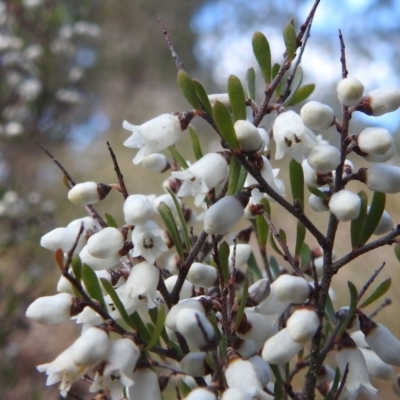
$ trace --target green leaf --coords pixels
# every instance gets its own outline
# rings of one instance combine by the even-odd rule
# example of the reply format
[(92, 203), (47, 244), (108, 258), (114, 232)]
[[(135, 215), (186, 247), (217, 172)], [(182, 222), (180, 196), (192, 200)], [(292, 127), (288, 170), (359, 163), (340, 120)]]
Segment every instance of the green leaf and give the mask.
[(282, 241), (282, 242), (287, 243), (287, 237), (285, 231), (282, 229), (279, 230), (279, 235)]
[(338, 389), (341, 375), (340, 372), (339, 368), (337, 367), (335, 371), (335, 375), (333, 383), (331, 388), (329, 392), (325, 398), (323, 399), (326, 400), (334, 400), (335, 397), (334, 396), (336, 393)]
[(253, 67), (251, 67), (247, 69), (246, 74), (246, 84), (247, 96), (254, 101), (255, 101), (256, 97), (256, 89), (255, 84), (256, 86), (256, 80), (255, 71)]
[(262, 279), (263, 277), (253, 252), (252, 251), (247, 262), (249, 269), (250, 273), (251, 271), (252, 273), (256, 279), (257, 280)]
[(180, 87), (181, 91), (186, 99), (189, 103), (194, 109), (199, 110), (201, 109), (201, 105), (199, 100), (192, 80), (188, 74), (184, 71), (183, 70), (179, 70), (178, 72), (177, 79), (178, 86)]
[(277, 260), (274, 256), (270, 256), (269, 263), (275, 277), (277, 277), (281, 274), (280, 267)]
[(255, 32), (253, 36), (252, 41), (253, 52), (260, 67), (264, 80), (266, 84), (271, 84), (271, 55), (270, 46), (264, 34), (260, 32)]
[(219, 256), (219, 260), (222, 274), (224, 281), (227, 284), (229, 281), (230, 276), (229, 265), (229, 258), (230, 250), (229, 246), (226, 241), (223, 241), (219, 246), (218, 252)]
[(246, 120), (247, 117), (246, 112), (246, 101), (243, 87), (239, 78), (234, 75), (230, 75), (228, 79), (228, 92), (232, 113), (234, 117), (235, 121), (240, 120)]
[(189, 125), (188, 129), (189, 129), (190, 136), (191, 138), (193, 151), (196, 159), (197, 160), (201, 159), (203, 156), (200, 143), (197, 132), (196, 131), (192, 125)]
[(352, 249), (358, 248), (360, 244), (367, 215), (367, 205), (368, 199), (367, 195), (364, 191), (360, 191), (358, 194), (359, 198), (360, 196), (361, 204), (359, 216), (355, 219), (351, 221), (350, 231), (351, 233), (351, 241)]
[(245, 278), (243, 286), (242, 295), (238, 309), (235, 323), (236, 327), (239, 327), (241, 321), (243, 316), (246, 305), (248, 294), (249, 283), (247, 278)]
[(300, 264), (301, 268), (308, 266), (311, 262), (311, 251), (309, 246), (305, 243), (303, 243), (301, 247), (300, 254)]
[(396, 257), (399, 262), (400, 260), (400, 246), (399, 244), (395, 244), (394, 248), (394, 252)]
[(108, 226), (111, 227), (118, 228), (118, 225), (112, 215), (108, 213), (105, 213), (105, 218)]
[(148, 343), (151, 339), (151, 334), (138, 313), (139, 312), (134, 312), (130, 317), (131, 322), (130, 326), (133, 326), (138, 333), (140, 337), (147, 341)]
[(161, 217), (170, 235), (178, 253), (182, 261), (184, 260), (183, 247), (180, 235), (172, 213), (170, 209), (165, 202), (161, 202), (158, 208)]
[(347, 282), (350, 293), (350, 305), (345, 319), (342, 323), (340, 328), (337, 334), (337, 337), (340, 338), (342, 334), (343, 334), (347, 327), (354, 314), (356, 308), (358, 297), (358, 293), (356, 288), (352, 282), (349, 281)]
[(298, 220), (297, 224), (296, 237), (295, 255), (296, 259), (301, 254), (302, 246), (303, 246), (306, 235), (306, 229), (304, 225), (300, 222)]
[(272, 371), (275, 377), (276, 381), (281, 383), (282, 385), (284, 384), (284, 380), (281, 375), (280, 372), (278, 365), (274, 364), (269, 364)]
[(203, 109), (205, 111), (211, 116), (213, 115), (212, 107), (210, 102), (206, 91), (200, 82), (194, 79), (193, 78), (192, 82), (197, 95)]
[(172, 145), (168, 147), (168, 149), (170, 152), (173, 158), (177, 161), (178, 165), (184, 169), (188, 169), (188, 165), (185, 160), (178, 151), (175, 147), (176, 146)]
[(158, 310), (157, 317), (157, 322), (156, 322), (154, 331), (150, 341), (149, 342), (144, 349), (149, 350), (158, 342), (164, 327), (166, 316), (165, 310), (163, 306), (160, 306), (160, 307), (156, 309)]
[(274, 385), (274, 399), (277, 400), (283, 400), (284, 398), (284, 392), (285, 394), (284, 388), (282, 383), (278, 381), (276, 381)]
[(316, 196), (324, 200), (329, 201), (330, 199), (330, 198), (327, 194), (320, 190), (315, 187), (311, 186), (307, 186), (309, 191)]
[(213, 115), (221, 136), (230, 147), (231, 149), (236, 150), (240, 149), (239, 143), (236, 135), (231, 117), (229, 110), (227, 109), (225, 105), (218, 101), (217, 101), (213, 108)]
[(71, 265), (74, 276), (78, 281), (81, 281), (81, 277), (82, 265), (80, 257), (78, 255), (74, 255), (72, 259)]
[(182, 396), (182, 398), (186, 398), (188, 396), (192, 389), (185, 383), (183, 379), (180, 379), (178, 385), (179, 391)]
[(274, 235), (271, 231), (270, 238), (270, 242), (271, 246), (275, 252), (276, 252), (281, 256), (283, 257), (283, 254), (277, 245), (275, 241)]
[(371, 304), (381, 297), (388, 291), (391, 286), (392, 281), (391, 278), (388, 278), (378, 286), (374, 292), (358, 307), (363, 308)]
[(296, 161), (297, 160), (292, 159), (289, 164), (290, 182), (293, 200), (299, 202), (302, 208), (304, 208), (304, 175), (302, 165)]
[(269, 230), (269, 226), (265, 219), (262, 215), (257, 215), (255, 219), (256, 225), (256, 234), (258, 242), (258, 244), (260, 248), (264, 248), (267, 242)]
[(241, 165), (239, 176), (236, 187), (235, 194), (240, 193), (243, 189), (248, 173), (246, 169), (242, 166)]
[(329, 295), (328, 295), (326, 299), (325, 308), (325, 312), (329, 320), (333, 325), (336, 324), (337, 319), (336, 316), (335, 311), (333, 306), (332, 301)]
[(177, 198), (175, 194), (170, 188), (166, 187), (166, 189), (172, 198), (179, 218), (184, 239), (186, 249), (189, 251), (191, 247), (191, 243), (188, 229), (187, 224), (184, 217), (181, 205), (179, 203)]
[(222, 337), (221, 332), (218, 326), (218, 321), (214, 311), (211, 311), (209, 316), (209, 320), (212, 325), (213, 326), (216, 337), (217, 344), (218, 343), (220, 343)]
[(291, 61), (294, 59), (297, 48), (297, 36), (293, 24), (289, 22), (284, 28), (283, 32), (283, 36), (285, 44), (287, 55), (288, 60)]
[(305, 100), (312, 94), (315, 88), (315, 84), (306, 84), (298, 88), (298, 89), (290, 98), (290, 99), (286, 104), (286, 106), (292, 106), (296, 105)]
[(373, 233), (377, 226), (381, 218), (385, 208), (386, 198), (386, 194), (379, 192), (374, 192), (370, 208), (364, 226), (362, 233), (360, 242), (360, 246), (366, 243)]
[(234, 157), (231, 157), (229, 164), (229, 179), (228, 184), (227, 195), (233, 195), (236, 193), (236, 189), (238, 185), (241, 169), (241, 165), (238, 160)]
[(303, 70), (301, 66), (299, 65), (296, 70), (295, 74), (291, 83), (290, 92), (287, 98), (282, 100), (286, 101), (283, 103), (285, 107), (289, 105), (291, 102), (291, 100), (298, 90), (303, 80)]
[(272, 79), (275, 79), (276, 75), (277, 76), (280, 69), (280, 64), (278, 63), (274, 63), (272, 67)]
[(81, 277), (84, 284), (87, 292), (91, 298), (98, 301), (102, 306), (106, 310), (107, 310), (97, 275), (95, 274), (94, 270), (87, 265), (83, 263), (81, 270)]

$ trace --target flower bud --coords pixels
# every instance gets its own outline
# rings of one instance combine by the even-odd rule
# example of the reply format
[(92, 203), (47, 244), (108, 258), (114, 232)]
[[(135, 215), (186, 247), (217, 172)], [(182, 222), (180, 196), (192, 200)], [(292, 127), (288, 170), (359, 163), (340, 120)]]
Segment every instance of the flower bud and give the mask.
[(146, 196), (139, 194), (128, 196), (124, 203), (123, 210), (125, 222), (133, 225), (142, 224), (146, 223), (149, 218), (150, 220), (154, 213), (152, 205)]
[(146, 367), (142, 368), (137, 367), (133, 373), (133, 377), (134, 385), (127, 388), (128, 396), (129, 400), (162, 400), (157, 374), (150, 369)]
[(233, 256), (235, 252), (235, 268), (238, 269), (245, 265), (249, 259), (252, 253), (252, 249), (250, 245), (244, 243), (240, 243), (235, 245), (231, 245), (229, 248), (230, 250), (228, 262), (229, 264), (229, 268), (232, 269), (233, 267)]
[(257, 281), (249, 287), (248, 292), (248, 297), (253, 303), (257, 305), (259, 304), (266, 299), (267, 299), (270, 294), (271, 290), (270, 283), (268, 278), (264, 278)]
[(228, 108), (230, 108), (230, 101), (228, 93), (223, 93), (219, 94), (214, 94), (208, 95), (208, 98), (212, 107), (214, 106), (217, 101), (223, 104)]
[[(170, 193), (166, 193), (156, 197), (153, 202), (153, 209), (155, 213), (159, 213), (158, 208), (160, 206), (161, 202), (163, 202), (168, 206), (171, 211), (173, 215), (173, 216), (178, 217), (178, 216), (175, 204), (173, 198), (172, 198)], [(178, 197), (177, 201), (178, 200), (179, 205), (181, 205), (181, 201)]]
[(205, 314), (204, 302), (191, 298), (182, 300), (177, 304), (172, 307), (169, 311), (166, 317), (165, 323), (166, 327), (174, 331), (177, 331), (176, 318), (179, 312), (184, 309), (192, 309)]
[[(56, 228), (41, 237), (40, 245), (45, 248), (54, 251), (61, 249), (65, 253), (69, 252), (73, 247), (79, 234), (80, 226), (75, 226), (73, 227), (64, 227)], [(75, 253), (79, 252), (84, 246), (86, 241), (84, 234), (82, 234), (79, 239), (78, 243), (75, 249)]]
[(235, 388), (229, 388), (224, 391), (222, 395), (221, 400), (253, 400), (254, 398), (251, 393), (245, 391), (245, 390), (239, 388), (233, 387)]
[(97, 203), (99, 201), (104, 199), (108, 194), (112, 188), (111, 186), (100, 183), (92, 182), (85, 182), (83, 183), (79, 183), (72, 187), (68, 193), (68, 199), (73, 203), (77, 205), (84, 206), (91, 204)]
[(362, 111), (367, 113), (368, 115), (379, 116), (383, 115), (387, 113), (392, 112), (396, 110), (400, 107), (400, 90), (394, 87), (383, 87), (374, 90), (368, 93), (363, 100), (362, 106), (366, 107)]
[(268, 146), (270, 142), (270, 137), (268, 132), (263, 128), (257, 127), (259, 128), (257, 128), (262, 139), (264, 143), (264, 149), (262, 150), (266, 151), (268, 150)]
[(400, 168), (395, 166), (383, 164), (374, 164), (366, 170), (365, 179), (364, 181), (369, 189), (373, 191), (381, 192), (386, 193), (396, 193), (400, 192)]
[(237, 120), (234, 125), (235, 132), (241, 149), (245, 152), (250, 152), (250, 153), (259, 151), (263, 145), (263, 141), (261, 136), (258, 130), (251, 122), (243, 120)]
[(314, 187), (318, 187), (322, 185), (317, 183), (318, 176), (317, 175), (316, 171), (312, 168), (311, 167), (307, 159), (302, 162), (302, 166), (304, 178), (306, 185)]
[[(380, 219), (378, 224), (373, 233), (375, 235), (381, 235), (386, 233), (393, 229), (394, 223), (392, 218), (390, 214), (386, 211), (384, 211)], [(368, 207), (368, 213), (370, 208), (371, 207)]]
[(302, 119), (306, 126), (310, 128), (318, 131), (327, 129), (334, 123), (335, 117), (332, 108), (328, 106), (317, 101), (308, 101), (301, 109), (300, 114)]
[(348, 77), (341, 80), (338, 84), (337, 89), (337, 93), (340, 103), (346, 106), (353, 106), (358, 104), (361, 100), (363, 96), (364, 88), (363, 84), (355, 77)]
[(328, 144), (321, 144), (323, 145), (318, 145), (312, 148), (308, 156), (308, 164), (318, 173), (322, 174), (326, 174), (337, 168), (341, 160), (341, 156), (339, 150), (335, 147)]
[(124, 246), (124, 238), (122, 232), (116, 228), (112, 227), (107, 227), (102, 230), (94, 234), (88, 239), (87, 246), (87, 250), (89, 254), (96, 258), (105, 259), (115, 257), (118, 253)]
[(395, 145), (392, 136), (386, 129), (378, 127), (369, 127), (360, 132), (357, 138), (357, 142), (358, 146), (362, 152), (367, 153), (367, 156), (364, 157), (365, 160), (373, 162), (385, 162), (389, 160), (393, 157), (395, 150)]
[(210, 265), (195, 262), (191, 266), (188, 273), (187, 278), (192, 284), (198, 286), (202, 287), (207, 288), (214, 286), (217, 280), (217, 272), (216, 268)]
[(309, 295), (310, 291), (310, 287), (306, 280), (303, 278), (286, 274), (279, 276), (271, 285), (271, 289), (273, 288), (275, 294), (278, 301), (291, 303), (296, 304), (301, 304), (305, 302)]
[(368, 374), (371, 376), (376, 377), (387, 380), (391, 380), (394, 371), (392, 366), (385, 363), (372, 351), (368, 349), (364, 348), (359, 348), (363, 355), (366, 363)]
[(188, 396), (186, 396), (184, 400), (217, 400), (217, 398), (215, 394), (211, 391), (205, 388), (196, 388), (190, 392)]
[[(181, 300), (185, 299), (190, 298), (193, 296), (193, 285), (190, 281), (185, 279), (179, 295)], [(169, 277), (164, 281), (166, 287), (169, 293), (170, 292), (171, 293), (174, 287), (177, 280), (178, 280), (178, 275), (174, 275)]]
[[(328, 201), (320, 197), (313, 194), (312, 193), (309, 197), (308, 201), (310, 206), (313, 211), (318, 212), (324, 212), (329, 211), (328, 202)], [(325, 190), (324, 190), (319, 189), (324, 192), (329, 190), (329, 188)]]
[(266, 363), (259, 355), (255, 355), (247, 359), (253, 366), (257, 374), (259, 380), (263, 388), (267, 386), (271, 379), (271, 370), (268, 363)]
[(205, 376), (209, 372), (209, 368), (206, 362), (207, 353), (203, 352), (190, 352), (184, 356), (180, 362), (180, 366), (183, 372), (188, 375), (195, 377)]
[(297, 342), (304, 343), (311, 339), (314, 335), (318, 329), (320, 325), (319, 319), (315, 311), (308, 307), (304, 307), (296, 310), (290, 317), (287, 322), (286, 326), (290, 335), (293, 340)]
[(340, 221), (347, 221), (352, 220), (357, 218), (360, 212), (361, 202), (360, 197), (356, 194), (348, 190), (343, 189), (332, 195), (329, 202), (329, 208), (332, 213)]
[(120, 256), (117, 254), (108, 258), (103, 258), (103, 259), (92, 256), (88, 251), (87, 245), (78, 253), (82, 263), (86, 264), (90, 267), (95, 271), (99, 271), (116, 267), (120, 262)]
[(155, 153), (148, 156), (147, 156), (142, 159), (141, 164), (146, 170), (153, 172), (160, 173), (164, 172), (170, 168), (170, 164), (169, 164), (165, 155), (161, 153)]
[(251, 340), (262, 343), (274, 333), (274, 328), (279, 316), (278, 314), (264, 315), (259, 313), (253, 312), (247, 309), (240, 324), (237, 328), (237, 332), (236, 333), (239, 338), (246, 340)]

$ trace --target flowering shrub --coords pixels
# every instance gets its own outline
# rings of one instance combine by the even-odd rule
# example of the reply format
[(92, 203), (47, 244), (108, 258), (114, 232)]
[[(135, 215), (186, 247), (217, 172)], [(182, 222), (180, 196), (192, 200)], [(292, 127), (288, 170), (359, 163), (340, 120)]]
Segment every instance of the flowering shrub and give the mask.
[[(315, 101), (306, 103), (298, 114), (289, 107), (304, 101), (312, 93), (313, 85), (303, 85), (300, 63), (318, 1), (297, 34), (292, 20), (285, 26), (283, 34), (286, 50), (282, 64), (272, 66), (268, 41), (260, 31), (253, 35), (253, 49), (264, 79), (265, 95), (260, 105), (256, 100), (254, 68), (248, 69), (245, 88), (237, 77), (229, 76), (227, 94), (208, 95), (202, 85), (186, 73), (168, 40), (178, 68), (178, 83), (192, 111), (163, 114), (139, 126), (124, 122), (123, 127), (132, 133), (124, 144), (138, 150), (132, 162), (153, 172), (169, 174), (160, 196), (128, 193), (114, 153), (110, 148), (119, 184), (88, 182), (76, 184), (62, 166), (70, 187), (68, 199), (86, 209), (89, 215), (48, 233), (41, 240), (41, 245), (54, 252), (61, 274), (56, 295), (37, 299), (28, 308), (27, 317), (44, 324), (54, 324), (71, 319), (82, 326), (82, 335), (53, 361), (37, 367), (47, 374), (47, 385), (58, 384), (63, 397), (69, 393), (74, 382), (83, 377), (89, 382), (88, 391), (108, 399), (159, 399), (167, 386), (174, 388), (180, 398), (195, 400), (242, 399), (314, 399), (317, 390), (327, 399), (355, 399), (362, 392), (372, 396), (378, 391), (370, 382), (370, 375), (392, 380), (396, 393), (400, 390), (392, 365), (400, 365), (400, 343), (386, 327), (373, 321), (374, 315), (366, 316), (363, 309), (381, 297), (390, 288), (390, 280), (385, 281), (366, 299), (362, 299), (384, 265), (379, 268), (360, 291), (349, 281), (350, 305), (335, 312), (331, 282), (334, 275), (356, 258), (379, 247), (396, 243), (400, 229), (385, 210), (385, 195), (400, 192), (400, 168), (384, 164), (394, 156), (394, 144), (389, 133), (381, 128), (367, 128), (357, 135), (349, 134), (351, 116), (355, 111), (377, 116), (400, 107), (400, 91), (394, 88), (378, 89), (364, 95), (362, 82), (347, 76), (343, 37), (340, 33), (343, 79), (337, 86), (338, 98), (343, 107), (342, 116), (336, 115), (330, 107)], [(223, 150), (204, 154), (196, 131), (189, 123), (195, 118), (204, 118), (220, 138)], [(122, 193), (121, 210), (126, 224), (120, 227), (111, 215), (99, 216), (92, 204), (105, 199), (112, 189)], [(350, 220), (351, 250), (340, 258), (334, 254), (338, 225)], [(289, 242), (275, 215), (282, 208), (290, 213), (296, 225), (295, 243)], [(274, 161), (286, 155), (292, 158), (288, 165), (291, 195), (273, 167)], [(194, 157), (189, 164), (174, 146), (186, 134), (191, 136)], [(340, 137), (340, 147), (336, 148), (312, 130), (323, 132), (333, 125)], [(313, 222), (317, 212), (329, 212), (329, 221), (324, 233)], [(356, 170), (346, 157), (352, 153), (373, 164)], [(363, 182), (367, 189), (355, 194), (346, 186), (354, 179)], [(258, 126), (268, 113), (276, 116), (268, 133)], [(312, 211), (305, 213), (305, 186), (309, 188)], [(293, 377), (301, 371), (305, 372), (303, 386), (295, 387)], [(305, 241), (307, 231), (320, 245), (312, 250)], [(276, 157), (269, 158), (269, 139), (275, 141)], [(329, 352), (335, 353), (336, 365), (327, 365), (326, 359)], [(249, 226), (237, 233), (233, 229), (241, 220)], [(167, 149), (172, 154), (172, 161), (160, 152)], [(198, 230), (196, 221), (201, 221), (203, 229)], [(195, 207), (187, 205), (192, 197)]]

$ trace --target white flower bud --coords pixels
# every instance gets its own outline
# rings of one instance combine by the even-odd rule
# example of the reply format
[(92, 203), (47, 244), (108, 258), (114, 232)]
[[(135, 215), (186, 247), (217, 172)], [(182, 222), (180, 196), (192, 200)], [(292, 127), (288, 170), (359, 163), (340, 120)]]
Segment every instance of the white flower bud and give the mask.
[(150, 155), (143, 158), (141, 162), (141, 165), (147, 170), (152, 172), (161, 173), (165, 171), (169, 168), (169, 164), (165, 155), (160, 153), (155, 153)]
[(301, 108), (300, 113), (302, 119), (306, 126), (319, 131), (328, 129), (334, 122), (335, 117), (332, 108), (328, 106), (317, 101), (309, 101)]
[(233, 196), (225, 196), (214, 204), (206, 211), (204, 219), (204, 231), (209, 234), (214, 235), (221, 235), (226, 233), (244, 216), (244, 206), (238, 198)]
[(215, 394), (209, 390), (205, 388), (196, 388), (190, 392), (188, 396), (186, 396), (184, 400), (217, 400), (217, 398)]
[(265, 315), (247, 310), (245, 310), (245, 314), (246, 320), (242, 322), (238, 328), (236, 333), (239, 338), (246, 340), (252, 340), (258, 342), (264, 342), (268, 338), (274, 333), (274, 328), (276, 323), (279, 318), (278, 314)]
[(337, 93), (340, 103), (346, 106), (353, 106), (358, 104), (361, 100), (363, 96), (364, 88), (363, 84), (355, 77), (348, 77), (341, 80), (338, 84), (337, 89)]
[(256, 152), (260, 150), (263, 144), (262, 138), (258, 130), (251, 122), (243, 120), (237, 120), (234, 125), (235, 132), (241, 149), (245, 152)]
[(237, 351), (241, 356), (243, 359), (247, 359), (252, 356), (257, 354), (261, 349), (263, 345), (263, 343), (257, 342), (250, 340), (243, 340), (237, 349)]
[(209, 288), (215, 285), (218, 276), (216, 268), (210, 265), (195, 262), (191, 266), (188, 273), (187, 278), (192, 284), (200, 287)]
[(262, 150), (266, 151), (268, 150), (268, 146), (270, 142), (270, 137), (268, 132), (263, 128), (257, 127), (259, 128), (257, 128), (262, 139), (264, 143), (264, 149)]
[(365, 335), (359, 330), (357, 331), (351, 332), (350, 335), (351, 338), (355, 343), (358, 348), (369, 348), (369, 346), (367, 342), (365, 340)]
[(92, 256), (88, 251), (87, 245), (78, 253), (82, 263), (86, 264), (91, 267), (95, 271), (99, 271), (107, 269), (111, 269), (119, 265), (120, 261), (120, 256), (117, 254), (111, 257), (107, 258), (103, 258), (103, 259)]
[(358, 349), (361, 351), (364, 357), (369, 375), (372, 376), (387, 380), (391, 380), (394, 371), (392, 366), (385, 363), (372, 351), (368, 349), (364, 348)]
[(309, 204), (312, 210), (316, 212), (324, 212), (329, 211), (329, 208), (327, 204), (327, 200), (313, 194), (311, 194), (308, 199)]
[(227, 107), (230, 108), (230, 101), (228, 93), (223, 93), (219, 94), (214, 94), (208, 95), (208, 98), (212, 107), (214, 106), (217, 101), (223, 104)]
[(248, 360), (253, 366), (257, 374), (259, 380), (263, 388), (267, 386), (271, 379), (271, 370), (269, 364), (264, 361), (259, 355), (255, 355), (251, 357)]
[(369, 189), (373, 191), (381, 192), (386, 193), (396, 193), (400, 192), (400, 168), (395, 166), (383, 164), (374, 164), (366, 170), (366, 184)]
[[(392, 218), (390, 214), (386, 211), (384, 211), (378, 224), (373, 233), (375, 235), (381, 235), (386, 233), (393, 229), (394, 223)], [(368, 205), (368, 213), (370, 208)]]
[(360, 197), (356, 194), (348, 190), (343, 189), (332, 195), (329, 202), (329, 208), (332, 213), (340, 221), (347, 221), (352, 220), (357, 218), (360, 212), (361, 202)]
[(365, 160), (373, 162), (385, 162), (389, 160), (393, 157), (395, 150), (395, 145), (392, 136), (386, 129), (378, 127), (369, 127), (360, 132), (357, 138), (357, 143), (359, 147), (362, 152), (367, 153)]
[(186, 354), (180, 362), (180, 366), (183, 372), (188, 375), (195, 377), (205, 376), (207, 374), (206, 367), (206, 360), (207, 353), (203, 352), (191, 352)]
[[(166, 193), (164, 194), (159, 196), (154, 199), (153, 204), (153, 208), (154, 212), (158, 214), (158, 207), (160, 206), (161, 202), (164, 202), (170, 209), (172, 213), (175, 217), (179, 217), (178, 216), (175, 204), (173, 199), (170, 194), (171, 193)], [(181, 202), (179, 198), (177, 199), (179, 204), (181, 206)]]
[(84, 231), (85, 230), (96, 230), (96, 223), (92, 217), (87, 216), (85, 217), (76, 219), (71, 221), (67, 226), (67, 228), (74, 228), (79, 230), (83, 224)]
[(308, 307), (304, 307), (296, 310), (290, 317), (287, 322), (286, 326), (291, 337), (295, 342), (305, 343), (313, 337), (320, 325), (318, 316), (314, 310)]
[(88, 239), (87, 246), (87, 250), (89, 254), (96, 258), (105, 259), (115, 257), (118, 253), (124, 246), (124, 238), (122, 232), (116, 228), (112, 227), (107, 227), (102, 230), (94, 234)]
[(308, 163), (317, 173), (326, 174), (337, 168), (341, 160), (341, 156), (339, 150), (335, 147), (328, 144), (321, 144), (323, 145), (318, 145), (312, 148), (308, 156)]
[(270, 283), (268, 278), (264, 278), (257, 281), (249, 287), (248, 292), (248, 298), (253, 302), (258, 305), (259, 304), (263, 301), (267, 299), (270, 294), (271, 290)]
[(190, 298), (189, 299), (185, 299), (181, 301), (170, 309), (166, 317), (165, 323), (166, 327), (174, 331), (177, 331), (176, 318), (179, 312), (184, 309), (192, 309), (205, 314), (205, 310), (202, 302), (196, 299)]
[(77, 205), (84, 206), (96, 203), (101, 200), (105, 198), (110, 191), (111, 190), (111, 186), (100, 183), (92, 182), (86, 182), (80, 183), (72, 187), (68, 193), (68, 199), (73, 203)]
[(245, 391), (245, 390), (238, 388), (229, 388), (224, 391), (222, 395), (221, 400), (253, 400), (254, 398), (251, 393)]
[(291, 303), (296, 304), (301, 304), (305, 302), (309, 295), (310, 291), (309, 285), (305, 279), (300, 277), (294, 276), (287, 274), (283, 274), (276, 279), (271, 285), (271, 288), (274, 292), (278, 301)]
[(72, 296), (68, 293), (60, 293), (52, 296), (40, 297), (30, 304), (26, 312), (26, 316), (31, 319), (42, 324), (56, 324), (71, 319), (71, 308), (73, 300)]
[[(179, 295), (181, 300), (185, 299), (190, 298), (193, 296), (193, 285), (189, 280), (185, 280)], [(178, 276), (177, 275), (173, 275), (166, 279), (165, 280), (164, 282), (168, 292), (172, 292), (173, 289), (177, 280), (178, 280)]]
[(146, 368), (138, 368), (133, 372), (133, 377), (134, 385), (127, 388), (128, 396), (129, 400), (162, 400), (157, 374), (150, 369)]
[(400, 90), (394, 87), (383, 87), (374, 90), (370, 92), (366, 95), (365, 101), (371, 109), (371, 114), (374, 116), (380, 116), (393, 111), (397, 110), (400, 106)]
[(302, 166), (304, 178), (306, 185), (314, 187), (317, 187), (322, 186), (317, 183), (317, 175), (316, 171), (312, 168), (311, 167), (307, 159), (306, 159), (302, 162)]
[(146, 196), (139, 194), (128, 196), (124, 203), (123, 210), (125, 222), (132, 225), (143, 224), (147, 222), (154, 214), (152, 205)]
[(245, 265), (249, 259), (251, 254), (252, 254), (252, 249), (250, 245), (248, 244), (240, 243), (238, 244), (229, 246), (230, 250), (228, 262), (231, 269), (233, 268), (233, 256), (235, 250), (235, 268), (238, 269)]
[[(48, 233), (41, 237), (40, 244), (43, 247), (49, 250), (55, 251), (60, 248), (65, 254), (70, 251), (74, 245), (79, 234), (80, 226), (75, 226), (73, 227), (63, 227), (54, 229)], [(77, 246), (75, 250), (75, 253), (79, 252), (83, 247), (86, 241), (84, 233), (82, 234), (79, 239)]]

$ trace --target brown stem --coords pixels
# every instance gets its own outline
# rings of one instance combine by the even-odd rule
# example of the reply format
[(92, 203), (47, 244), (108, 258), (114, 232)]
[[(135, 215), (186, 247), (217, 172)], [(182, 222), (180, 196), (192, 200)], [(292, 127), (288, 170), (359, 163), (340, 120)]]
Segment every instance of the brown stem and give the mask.
[(111, 156), (116, 174), (119, 182), (120, 190), (125, 200), (128, 196), (129, 196), (129, 194), (126, 187), (123, 176), (119, 167), (117, 159), (115, 155), (109, 142), (107, 140), (107, 146)]
[(368, 289), (375, 279), (385, 266), (386, 264), (384, 261), (382, 264), (374, 273), (368, 280), (361, 290), (360, 291), (358, 295), (357, 303), (360, 301), (362, 297)]

